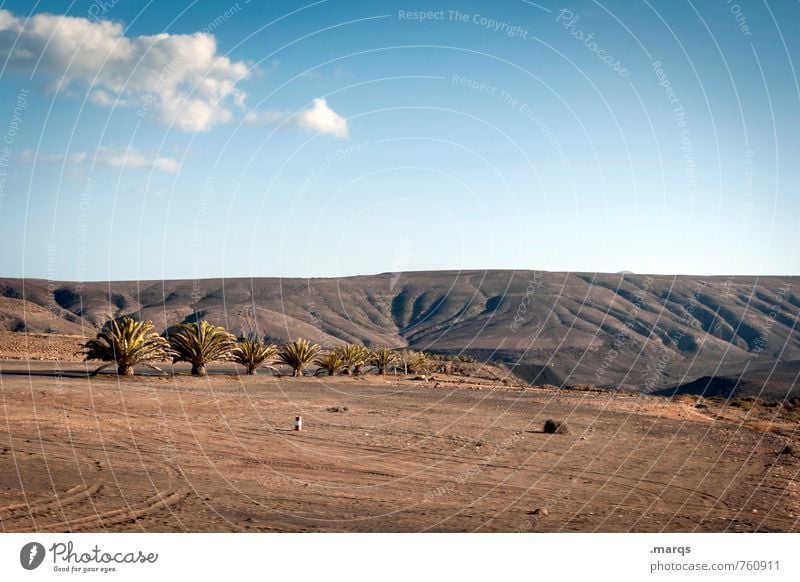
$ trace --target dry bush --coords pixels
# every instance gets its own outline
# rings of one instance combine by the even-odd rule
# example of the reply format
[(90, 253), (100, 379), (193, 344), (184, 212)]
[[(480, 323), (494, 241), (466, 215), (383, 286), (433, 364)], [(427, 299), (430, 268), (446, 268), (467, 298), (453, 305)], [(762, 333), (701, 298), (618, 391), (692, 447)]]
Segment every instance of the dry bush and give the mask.
[(700, 399), (700, 397), (694, 395), (688, 394), (678, 394), (673, 397), (674, 401), (682, 404), (691, 405), (695, 405)]
[(729, 402), (729, 406), (742, 409), (743, 410), (748, 411), (757, 406), (766, 406), (765, 402), (761, 399), (757, 397), (749, 396), (736, 399)]
[(606, 392), (601, 388), (599, 388), (593, 385), (583, 384), (580, 384), (567, 387), (571, 390), (585, 392)]
[(791, 411), (796, 409), (800, 409), (800, 397), (794, 397), (783, 402), (782, 406), (783, 406), (784, 410)]
[(770, 422), (759, 421), (757, 422), (749, 422), (744, 425), (749, 428), (763, 432), (775, 432), (775, 425)]
[(566, 423), (562, 421), (557, 421), (550, 419), (545, 421), (543, 429), (546, 434), (567, 434), (569, 431)]

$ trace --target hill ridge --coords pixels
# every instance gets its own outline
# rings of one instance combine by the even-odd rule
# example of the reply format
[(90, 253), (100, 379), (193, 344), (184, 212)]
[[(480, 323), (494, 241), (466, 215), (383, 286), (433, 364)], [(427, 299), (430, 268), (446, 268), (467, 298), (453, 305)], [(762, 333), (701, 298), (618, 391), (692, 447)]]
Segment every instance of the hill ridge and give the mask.
[(703, 376), (738, 373), (748, 364), (800, 359), (798, 277), (664, 275), (554, 272), (514, 270), (455, 270), (389, 273), (331, 278), (296, 278), (262, 277), (94, 282), (49, 281), (41, 279), (0, 279), (0, 330), (92, 334), (109, 318), (131, 314), (153, 321), (160, 330), (198, 314), (238, 334), (254, 331), (277, 341), (302, 336), (328, 346), (352, 340), (371, 346), (409, 347), (445, 353), (466, 352), (512, 364), (520, 363), (538, 369), (545, 366), (565, 382), (612, 386), (616, 384), (649, 391), (686, 383)]

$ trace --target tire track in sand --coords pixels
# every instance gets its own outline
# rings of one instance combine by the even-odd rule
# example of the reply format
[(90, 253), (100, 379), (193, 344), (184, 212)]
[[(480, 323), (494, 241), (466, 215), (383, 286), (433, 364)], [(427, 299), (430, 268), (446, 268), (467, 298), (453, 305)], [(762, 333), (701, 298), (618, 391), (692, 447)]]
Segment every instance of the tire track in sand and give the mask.
[(19, 502), (0, 507), (0, 523), (6, 525), (23, 519), (29, 521), (38, 516), (55, 511), (61, 511), (65, 507), (73, 506), (89, 500), (98, 494), (104, 486), (100, 484), (93, 484), (89, 486), (78, 485), (71, 488), (62, 494), (55, 497), (42, 498), (31, 503)]
[(100, 530), (115, 525), (132, 522), (165, 509), (174, 509), (191, 494), (190, 488), (181, 488), (164, 492), (160, 491), (152, 495), (140, 503), (127, 507), (102, 512), (92, 515), (43, 525), (36, 529), (41, 532), (62, 532), (66, 531), (73, 532), (84, 530)]

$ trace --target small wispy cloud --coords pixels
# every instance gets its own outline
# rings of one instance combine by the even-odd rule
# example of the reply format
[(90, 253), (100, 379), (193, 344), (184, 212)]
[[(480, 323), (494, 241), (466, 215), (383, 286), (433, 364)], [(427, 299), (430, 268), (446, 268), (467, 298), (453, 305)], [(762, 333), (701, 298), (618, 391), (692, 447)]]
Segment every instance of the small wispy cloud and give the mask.
[(265, 111), (253, 111), (247, 114), (244, 119), (245, 124), (253, 126), (275, 126), (285, 122), (291, 119), (293, 115), (290, 111), (271, 110), (267, 110)]
[(308, 108), (296, 113), (278, 110), (256, 111), (249, 113), (245, 118), (245, 123), (249, 125), (266, 125), (273, 126), (285, 123), (303, 129), (333, 136), (342, 139), (349, 137), (349, 129), (347, 120), (332, 109), (325, 98), (320, 97), (313, 100), (312, 105)]
[(147, 169), (170, 173), (180, 170), (180, 162), (173, 158), (157, 156), (147, 156), (131, 146), (127, 147), (102, 146), (94, 152), (72, 152), (64, 154), (38, 154), (31, 150), (23, 150), (18, 157), (19, 161), (31, 163), (51, 163), (75, 165), (95, 164), (118, 168)]

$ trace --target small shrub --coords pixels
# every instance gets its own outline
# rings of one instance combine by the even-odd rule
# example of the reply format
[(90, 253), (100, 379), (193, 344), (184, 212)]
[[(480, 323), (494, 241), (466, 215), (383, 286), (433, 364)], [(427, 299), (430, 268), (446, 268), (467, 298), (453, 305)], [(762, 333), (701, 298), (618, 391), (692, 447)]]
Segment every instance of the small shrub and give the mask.
[(697, 396), (689, 394), (678, 394), (673, 396), (673, 400), (678, 403), (689, 405), (694, 405), (700, 400)]
[(599, 393), (604, 392), (604, 390), (593, 385), (583, 384), (578, 384), (573, 386), (565, 387), (570, 390), (585, 392), (595, 392)]
[(794, 397), (790, 399), (785, 401), (784, 401), (782, 406), (785, 410), (790, 411), (800, 407), (800, 397)]
[(750, 422), (745, 425), (749, 428), (759, 431), (764, 432), (777, 432), (774, 424), (768, 421), (759, 421), (757, 422)]
[(730, 401), (729, 406), (747, 411), (751, 410), (753, 407), (753, 402), (746, 399), (743, 398)]
[(565, 422), (549, 419), (544, 422), (544, 432), (547, 434), (568, 434), (568, 428)]

